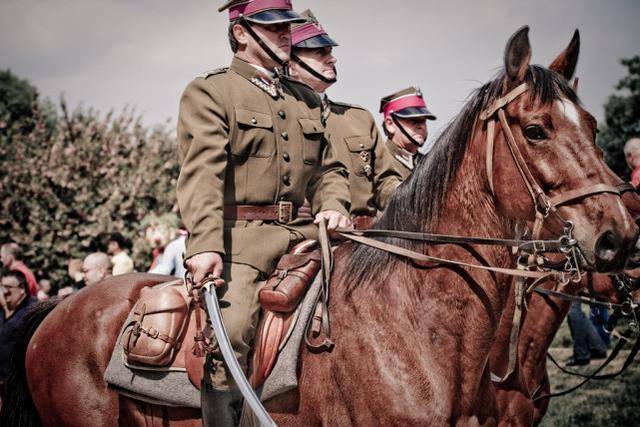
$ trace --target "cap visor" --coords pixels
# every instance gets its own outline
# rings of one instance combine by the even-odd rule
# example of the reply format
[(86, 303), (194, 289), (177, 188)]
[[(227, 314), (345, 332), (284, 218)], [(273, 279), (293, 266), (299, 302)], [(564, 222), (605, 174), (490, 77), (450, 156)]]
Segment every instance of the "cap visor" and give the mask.
[(311, 48), (333, 47), (340, 46), (332, 38), (325, 34), (322, 34), (315, 36), (308, 39), (300, 42), (294, 45), (293, 47), (298, 48), (306, 48), (313, 49)]
[(414, 118), (423, 117), (429, 120), (436, 120), (436, 116), (434, 115), (424, 107), (408, 107), (394, 113), (397, 117), (402, 118)]
[(293, 23), (301, 23), (305, 22), (305, 19), (295, 12), (290, 10), (278, 9), (271, 9), (254, 14), (250, 16), (246, 16), (245, 19), (251, 22), (262, 24)]

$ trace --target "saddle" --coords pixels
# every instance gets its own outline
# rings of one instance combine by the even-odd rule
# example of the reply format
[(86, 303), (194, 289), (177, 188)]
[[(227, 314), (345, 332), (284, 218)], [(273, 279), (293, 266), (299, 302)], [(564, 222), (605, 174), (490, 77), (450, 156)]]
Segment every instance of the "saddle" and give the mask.
[[(160, 371), (185, 370), (191, 383), (200, 390), (203, 371), (206, 342), (202, 327), (205, 313), (200, 304), (188, 291), (182, 279), (151, 288), (144, 288), (132, 310), (129, 323), (125, 326), (121, 339), (126, 365), (135, 369)], [(250, 382), (255, 389), (262, 385), (276, 363), (278, 354), (293, 329), (299, 313), (297, 308), (321, 266), (321, 254), (317, 249), (318, 241), (308, 240), (297, 245), (279, 261), (275, 270), (261, 287), (258, 294), (263, 310), (256, 334)]]

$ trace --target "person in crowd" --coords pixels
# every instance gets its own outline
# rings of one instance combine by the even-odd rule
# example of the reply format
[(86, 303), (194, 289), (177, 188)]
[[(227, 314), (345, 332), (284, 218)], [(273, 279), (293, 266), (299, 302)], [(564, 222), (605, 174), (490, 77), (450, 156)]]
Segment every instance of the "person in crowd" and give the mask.
[(627, 163), (632, 172), (631, 173), (631, 182), (637, 189), (640, 184), (640, 138), (630, 138), (626, 143), (624, 147), (624, 152)]
[(170, 242), (165, 248), (162, 256), (156, 266), (149, 271), (150, 273), (159, 274), (172, 275), (179, 278), (184, 278), (186, 271), (184, 267), (184, 257), (186, 246), (187, 231), (181, 220), (178, 226), (178, 237)]
[(152, 249), (152, 261), (149, 267), (149, 271), (153, 269), (161, 262), (164, 251), (169, 242), (175, 239), (179, 220), (178, 216), (172, 212), (168, 212), (158, 216), (153, 213), (148, 214), (142, 219), (141, 224), (144, 229), (145, 239)]
[(107, 247), (107, 252), (111, 257), (111, 262), (113, 266), (112, 275), (118, 275), (134, 272), (134, 265), (133, 261), (124, 249), (128, 246), (126, 240), (122, 234), (114, 231), (110, 236)]
[(606, 345), (601, 338), (591, 322), (582, 311), (580, 302), (573, 302), (570, 308), (567, 318), (573, 341), (573, 355), (566, 362), (567, 366), (585, 365), (590, 363), (591, 359), (600, 359), (606, 357), (607, 349)]
[(412, 173), (415, 165), (415, 157), (418, 150), (426, 141), (428, 133), (427, 120), (436, 120), (436, 116), (427, 109), (421, 90), (417, 87), (410, 87), (381, 98), (380, 111), (383, 115), (383, 130), (388, 139), (385, 145), (394, 160), (393, 165), (404, 180)]
[(107, 277), (111, 276), (112, 266), (109, 256), (105, 253), (101, 252), (94, 252), (85, 258), (82, 265), (82, 269), (85, 285), (88, 286), (95, 284)]
[(53, 291), (51, 281), (47, 279), (42, 279), (38, 282), (39, 288), (39, 289), (37, 293), (37, 297), (38, 301), (43, 301), (49, 299)]
[(339, 157), (349, 170), (349, 184), (351, 196), (350, 214), (356, 228), (370, 228), (377, 213), (385, 207), (387, 199), (401, 182), (401, 177), (393, 166), (393, 160), (386, 149), (371, 113), (362, 107), (332, 100), (324, 92), (337, 81), (336, 59), (333, 54), (333, 48), (339, 45), (327, 33), (310, 10), (306, 10), (300, 14), (306, 22), (293, 24), (291, 29), (292, 39), (292, 59), (289, 67), (291, 76), (303, 82), (320, 94), (324, 102), (325, 133)]
[(4, 243), (0, 248), (0, 258), (2, 263), (5, 268), (11, 271), (20, 271), (26, 278), (28, 285), (29, 294), (32, 296), (36, 296), (38, 289), (38, 285), (35, 276), (32, 272), (22, 260), (22, 252), (20, 247), (16, 242)]
[[(228, 334), (241, 366), (246, 367), (260, 307), (257, 296), (257, 285), (272, 272), (278, 259), (292, 247), (307, 238), (317, 238), (317, 228), (311, 219), (298, 218), (298, 209), (308, 196), (316, 222), (327, 221), (330, 230), (340, 227), (350, 227), (347, 172), (324, 137), (321, 98), (307, 86), (283, 75), (281, 69), (289, 60), (291, 46), (290, 23), (304, 21), (292, 8), (290, 0), (229, 0), (219, 11), (229, 10), (229, 42), (234, 55), (230, 67), (203, 73), (189, 84), (181, 98), (178, 123), (178, 139), (181, 155), (181, 168), (177, 185), (177, 196), (180, 213), (189, 233), (186, 244), (186, 267), (193, 276), (194, 287), (202, 286), (208, 277), (218, 285), (218, 296), (222, 301), (222, 314)], [(228, 372), (220, 350), (207, 355), (202, 391), (203, 424), (208, 426), (237, 425), (241, 396)]]
[(85, 286), (84, 279), (84, 275), (82, 271), (83, 261), (82, 259), (69, 259), (67, 265), (68, 279), (64, 281), (64, 286), (62, 286), (58, 289), (57, 296), (62, 297), (72, 294), (72, 293), (81, 289)]
[(29, 308), (38, 301), (30, 295), (26, 276), (19, 270), (9, 270), (2, 274), (0, 281), (1, 290), (7, 305), (7, 310), (4, 314), (4, 321), (0, 330), (0, 384), (6, 380), (9, 370), (11, 357), (17, 336), (25, 316)]

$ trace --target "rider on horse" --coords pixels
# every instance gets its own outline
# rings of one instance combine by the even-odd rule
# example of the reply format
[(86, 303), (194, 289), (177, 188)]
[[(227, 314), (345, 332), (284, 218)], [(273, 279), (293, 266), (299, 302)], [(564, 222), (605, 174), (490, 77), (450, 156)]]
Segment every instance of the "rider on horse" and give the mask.
[(415, 155), (420, 147), (426, 142), (428, 132), (426, 120), (435, 120), (436, 116), (427, 109), (421, 90), (417, 87), (409, 87), (381, 99), (380, 113), (384, 114), (383, 129), (388, 139), (385, 145), (392, 155), (393, 161), (393, 166), (404, 180), (412, 173), (415, 165)]
[[(230, 0), (218, 10), (229, 10), (229, 41), (234, 54), (230, 67), (203, 73), (189, 84), (181, 98), (178, 132), (182, 164), (177, 186), (178, 201), (183, 220), (188, 230), (185, 263), (196, 287), (209, 279), (216, 279), (225, 326), (238, 359), (245, 370), (259, 313), (258, 283), (271, 272), (280, 256), (302, 240), (317, 237), (317, 229), (311, 218), (298, 218), (297, 213), (306, 198), (310, 201), (316, 223), (326, 219), (329, 229), (350, 226), (347, 172), (324, 137), (321, 99), (308, 86), (281, 75), (281, 68), (288, 62), (291, 48), (290, 23), (304, 21), (292, 8), (290, 0)], [(228, 425), (237, 423), (237, 412), (241, 399), (218, 348), (207, 355), (202, 393), (203, 420), (205, 425)]]
[(292, 25), (292, 60), (290, 64), (291, 75), (311, 87), (322, 96), (325, 104), (326, 128), (326, 137), (330, 139), (339, 157), (349, 169), (349, 180), (351, 196), (351, 214), (356, 228), (369, 228), (378, 211), (383, 209), (389, 196), (401, 182), (400, 176), (392, 166), (393, 159), (384, 148), (384, 144), (371, 113), (362, 107), (330, 100), (324, 92), (337, 81), (336, 60), (331, 50), (338, 45), (326, 32), (309, 9), (300, 14), (307, 20), (303, 23)]

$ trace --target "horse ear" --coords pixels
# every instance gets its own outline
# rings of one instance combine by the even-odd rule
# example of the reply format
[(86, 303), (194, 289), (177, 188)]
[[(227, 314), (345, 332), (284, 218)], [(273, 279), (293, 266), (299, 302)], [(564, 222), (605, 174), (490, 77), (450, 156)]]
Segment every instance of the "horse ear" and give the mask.
[(570, 42), (566, 49), (555, 59), (549, 67), (550, 70), (554, 71), (563, 76), (568, 81), (572, 78), (576, 68), (580, 49), (580, 35), (578, 30), (576, 29)]
[(525, 77), (528, 70), (531, 56), (531, 48), (528, 36), (529, 26), (524, 26), (514, 33), (510, 38), (506, 45), (504, 57), (507, 81), (505, 83), (507, 88), (512, 88), (520, 83), (524, 82)]

